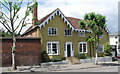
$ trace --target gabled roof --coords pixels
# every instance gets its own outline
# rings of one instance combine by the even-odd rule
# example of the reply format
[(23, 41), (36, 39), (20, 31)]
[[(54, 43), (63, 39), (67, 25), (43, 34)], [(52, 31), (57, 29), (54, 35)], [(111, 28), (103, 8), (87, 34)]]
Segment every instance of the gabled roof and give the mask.
[(56, 10), (55, 10), (51, 13), (42, 18), (43, 19), (38, 20), (40, 24), (36, 26), (33, 28), (31, 27), (27, 30), (26, 31), (23, 35), (33, 30), (34, 30), (34, 29), (39, 27), (40, 29), (48, 23), (48, 21), (50, 21), (56, 16), (54, 15), (58, 15), (62, 18), (60, 19), (63, 19), (64, 23), (65, 21), (67, 25), (68, 26), (74, 31), (79, 31), (91, 33), (91, 31), (89, 30), (81, 29), (78, 23), (78, 22), (81, 20), (76, 18), (70, 17), (65, 17), (63, 13), (57, 8)]
[(70, 23), (75, 27), (73, 28), (80, 29), (80, 25), (77, 23), (81, 20), (80, 19), (71, 17), (66, 17)]

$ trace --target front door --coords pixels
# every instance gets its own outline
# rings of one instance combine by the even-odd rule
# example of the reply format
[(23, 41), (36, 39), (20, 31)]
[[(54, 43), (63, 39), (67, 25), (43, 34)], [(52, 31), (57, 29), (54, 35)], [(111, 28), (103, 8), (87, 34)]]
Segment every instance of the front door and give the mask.
[(67, 44), (67, 57), (71, 57), (71, 45), (69, 44)]
[(66, 42), (65, 47), (65, 52), (64, 50), (65, 54), (65, 57), (69, 57), (74, 56), (73, 46), (72, 42)]

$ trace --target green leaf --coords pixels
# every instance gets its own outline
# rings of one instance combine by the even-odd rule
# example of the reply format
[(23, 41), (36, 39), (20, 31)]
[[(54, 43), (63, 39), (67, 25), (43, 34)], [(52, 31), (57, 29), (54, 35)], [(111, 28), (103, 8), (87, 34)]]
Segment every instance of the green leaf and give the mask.
[(17, 15), (17, 18), (19, 18), (19, 15)]
[(29, 16), (30, 15), (29, 11), (26, 11), (25, 16)]
[(39, 22), (36, 22), (33, 24), (38, 25), (39, 25)]
[(38, 18), (34, 17), (33, 16), (32, 20), (36, 20)]
[(9, 2), (5, 0), (4, 1), (7, 6)]

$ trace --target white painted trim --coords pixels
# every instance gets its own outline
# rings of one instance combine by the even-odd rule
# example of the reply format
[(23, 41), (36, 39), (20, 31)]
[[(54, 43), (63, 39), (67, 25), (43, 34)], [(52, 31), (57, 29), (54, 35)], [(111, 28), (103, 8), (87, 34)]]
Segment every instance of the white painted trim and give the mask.
[[(64, 15), (59, 9), (56, 9), (56, 11), (53, 12), (45, 21), (40, 24), (39, 24), (39, 26), (41, 30), (42, 25), (47, 25), (45, 24), (46, 21), (48, 23), (48, 21), (50, 19), (51, 22), (51, 19), (53, 19), (55, 15), (59, 15), (60, 16), (60, 14), (62, 19), (64, 18), (64, 20), (62, 21), (67, 22), (67, 26), (69, 26), (70, 28), (72, 28), (72, 32), (74, 30), (78, 31), (78, 30), (82, 30), (83, 31), (82, 29), (75, 29), (72, 25), (67, 19)], [(84, 32), (88, 32), (89, 33), (93, 32), (89, 30), (84, 30)], [(57, 13), (57, 12), (59, 12)], [(58, 14), (58, 13), (60, 13)], [(53, 18), (52, 18), (53, 17)]]
[[(88, 52), (88, 46), (87, 42), (79, 42), (78, 44), (78, 52), (82, 53), (89, 53)], [(82, 48), (82, 52), (79, 51), (80, 47), (79, 49), (80, 46), (79, 45), (82, 44), (85, 43), (86, 45), (86, 52), (83, 52), (83, 50)], [(81, 47), (83, 48), (83, 46)]]
[(72, 36), (73, 34), (72, 33), (72, 29), (71, 31), (71, 35), (65, 35), (65, 30), (69, 30), (70, 29), (65, 29), (64, 32), (64, 36)]
[[(48, 41), (46, 44), (47, 53), (48, 53), (48, 43), (54, 43), (58, 44), (57, 49), (57, 54), (47, 54), (49, 55), (60, 55), (60, 45), (58, 41)], [(51, 48), (52, 49), (52, 45)], [(52, 51), (53, 50), (51, 50), (51, 51)]]
[[(48, 27), (48, 36), (58, 36), (58, 32), (57, 28), (52, 27)], [(56, 35), (53, 35), (49, 34), (49, 28), (53, 28), (56, 29)]]
[[(66, 42), (65, 45), (64, 55), (66, 58), (68, 54), (67, 53), (67, 45), (70, 44), (71, 46), (71, 50), (70, 48), (71, 52), (70, 50), (71, 54), (71, 56), (74, 56), (74, 50), (72, 42)], [(65, 52), (65, 50), (66, 50), (66, 51)]]

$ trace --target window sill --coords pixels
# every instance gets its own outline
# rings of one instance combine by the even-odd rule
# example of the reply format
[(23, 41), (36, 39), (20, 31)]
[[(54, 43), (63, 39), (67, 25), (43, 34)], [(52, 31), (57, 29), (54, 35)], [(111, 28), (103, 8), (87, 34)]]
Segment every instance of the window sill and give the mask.
[(78, 52), (81, 53), (89, 53), (87, 52)]
[(69, 36), (73, 36), (71, 35), (63, 35), (67, 37)]
[(57, 55), (61, 55), (59, 54), (47, 54), (50, 56)]
[(50, 36), (59, 36), (57, 35), (47, 35)]

